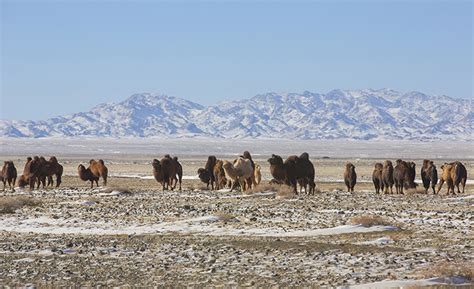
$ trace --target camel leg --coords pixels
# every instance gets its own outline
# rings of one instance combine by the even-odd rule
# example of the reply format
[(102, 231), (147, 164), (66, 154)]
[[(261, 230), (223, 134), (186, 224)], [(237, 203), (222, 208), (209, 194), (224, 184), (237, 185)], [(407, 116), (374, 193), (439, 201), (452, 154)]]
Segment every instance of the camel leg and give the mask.
[(241, 178), (237, 179), (237, 180), (234, 184), (238, 182), (240, 186), (240, 191), (243, 192), (244, 188), (243, 182), (239, 179)]
[(438, 195), (444, 183), (444, 180), (442, 179), (440, 179), (437, 192)]
[(56, 187), (59, 187), (61, 183), (61, 176), (62, 175), (58, 174), (56, 176)]
[(453, 195), (455, 194), (454, 190), (454, 186), (452, 182), (448, 180), (447, 182), (448, 190), (448, 196), (452, 191)]
[(466, 181), (466, 178), (464, 178), (461, 180), (462, 188), (462, 194), (464, 194)]
[(256, 188), (258, 185), (254, 176), (251, 177), (252, 187)]
[(35, 179), (33, 178), (29, 178), (28, 183), (29, 181), (29, 186), (30, 190), (34, 190), (35, 184)]
[(309, 183), (310, 189), (309, 193), (313, 195), (315, 194), (315, 184), (314, 180), (311, 180), (310, 178)]
[(173, 190), (176, 188), (178, 181), (177, 177), (175, 175), (174, 178), (171, 178), (172, 191)]

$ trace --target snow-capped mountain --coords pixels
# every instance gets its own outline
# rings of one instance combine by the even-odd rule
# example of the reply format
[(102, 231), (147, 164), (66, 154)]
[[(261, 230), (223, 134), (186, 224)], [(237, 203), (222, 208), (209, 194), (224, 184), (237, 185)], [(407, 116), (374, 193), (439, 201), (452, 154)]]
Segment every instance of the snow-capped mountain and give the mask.
[(89, 111), (50, 119), (43, 121), (0, 121), (0, 136), (15, 137), (78, 136), (140, 137), (161, 136), (177, 137), (186, 136), (201, 136), (231, 138), (251, 138), (255, 137), (270, 138), (321, 139), (401, 139), (434, 140), (440, 139), (471, 140), (474, 126), (474, 115), (472, 111), (472, 101), (464, 99), (455, 99), (445, 96), (431, 96), (418, 92), (401, 93), (390, 89), (368, 90), (334, 90), (324, 94), (308, 92), (279, 94), (275, 93), (261, 94), (249, 99), (226, 102), (206, 107), (183, 99), (157, 94), (136, 94), (119, 103), (101, 104)]

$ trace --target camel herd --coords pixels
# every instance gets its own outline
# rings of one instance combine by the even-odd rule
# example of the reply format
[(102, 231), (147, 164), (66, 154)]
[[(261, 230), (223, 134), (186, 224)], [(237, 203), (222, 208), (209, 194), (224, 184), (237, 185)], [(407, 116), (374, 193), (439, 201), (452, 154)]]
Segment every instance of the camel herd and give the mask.
[[(260, 165), (254, 162), (249, 152), (245, 151), (242, 155), (232, 161), (224, 160), (219, 160), (214, 156), (209, 156), (205, 166), (197, 171), (200, 180), (214, 191), (227, 187), (233, 190), (239, 187), (241, 191), (247, 191), (258, 186), (261, 182), (262, 178)], [(63, 172), (63, 167), (53, 155), (48, 161), (43, 157), (36, 156), (27, 158), (22, 175), (17, 178), (17, 171), (12, 161), (5, 161), (0, 176), (5, 188), (7, 183), (10, 189), (14, 189), (17, 179), (19, 188), (29, 186), (30, 190), (44, 186), (54, 186), (54, 176), (56, 180), (56, 188), (60, 185)], [(303, 153), (299, 156), (291, 155), (285, 160), (279, 155), (272, 154), (268, 161), (272, 177), (271, 184), (286, 185), (292, 188), (294, 193), (298, 193), (297, 187), (299, 184), (300, 192), (315, 194), (315, 168), (309, 157), (308, 153)], [(403, 194), (405, 190), (413, 190), (418, 186), (415, 182), (416, 172), (416, 166), (414, 162), (398, 159), (394, 168), (392, 161), (387, 160), (383, 163), (375, 162), (372, 179), (376, 193), (393, 193), (393, 185), (397, 194)], [(458, 161), (442, 164), (440, 177), (435, 164), (429, 160), (424, 160), (420, 171), (422, 183), (426, 194), (430, 188), (434, 194), (438, 194), (445, 182), (447, 186), (447, 193), (452, 194), (464, 192), (467, 179), (467, 171), (465, 165)], [(156, 181), (161, 184), (163, 190), (175, 190), (179, 183), (179, 190), (181, 190), (183, 169), (177, 157), (172, 157), (168, 154), (159, 160), (152, 160), (153, 175)], [(91, 159), (87, 168), (81, 163), (78, 167), (78, 175), (81, 180), (90, 182), (92, 188), (99, 185), (98, 180), (102, 177), (104, 186), (107, 185), (108, 170), (103, 160), (95, 160)], [(347, 162), (343, 173), (344, 181), (348, 192), (354, 192), (354, 188), (357, 182), (357, 175), (354, 164)]]
[[(396, 193), (403, 194), (404, 189), (416, 189), (417, 185), (415, 182), (416, 172), (416, 164), (413, 162), (408, 162), (398, 159), (395, 168), (390, 160), (386, 160), (383, 165), (380, 163), (376, 163), (373, 171), (372, 178), (376, 193), (382, 191), (385, 193), (393, 193), (393, 187), (395, 184)], [(438, 181), (438, 175), (436, 167), (432, 161), (424, 159), (420, 174), (425, 192), (426, 194), (431, 187), (434, 195), (439, 192), (446, 181), (448, 188), (447, 194), (451, 193), (455, 194), (454, 188), (456, 187), (458, 193), (461, 193), (460, 184), (462, 187), (462, 193), (464, 193), (465, 186), (467, 179), (467, 171), (465, 167), (461, 162), (457, 161), (449, 163), (444, 163), (441, 167), (442, 172), (439, 183), (437, 192), (435, 188)], [(349, 191), (348, 178), (351, 174), (349, 170), (355, 175), (354, 167), (351, 163), (350, 166), (346, 166), (346, 170), (344, 174), (346, 185)], [(355, 183), (355, 176), (353, 182)]]

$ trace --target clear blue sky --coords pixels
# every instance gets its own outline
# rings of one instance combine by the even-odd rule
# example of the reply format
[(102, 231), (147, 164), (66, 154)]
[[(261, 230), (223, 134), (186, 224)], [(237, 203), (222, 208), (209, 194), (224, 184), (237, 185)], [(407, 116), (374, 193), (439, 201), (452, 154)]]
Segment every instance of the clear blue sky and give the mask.
[(471, 98), (473, 78), (472, 15), (472, 1), (314, 1), (206, 2), (106, 1), (22, 1), (1, 0), (1, 119), (41, 119), (62, 114), (88, 110), (99, 103), (122, 100), (135, 92), (160, 92), (181, 97), (204, 104), (210, 104), (226, 99), (248, 98), (256, 94), (270, 91), (285, 92), (299, 92), (303, 91), (326, 92), (334, 88), (350, 89), (386, 87), (402, 91), (416, 90), (431, 94), (444, 94), (455, 97)]

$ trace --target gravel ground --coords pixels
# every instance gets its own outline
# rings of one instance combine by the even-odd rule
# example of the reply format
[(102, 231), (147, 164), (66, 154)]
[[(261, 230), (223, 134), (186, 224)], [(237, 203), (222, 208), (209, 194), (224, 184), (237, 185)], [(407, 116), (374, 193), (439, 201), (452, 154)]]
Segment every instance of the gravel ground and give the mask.
[[(303, 195), (293, 196), (281, 190), (266, 187), (263, 192), (246, 195), (225, 190), (214, 192), (198, 189), (200, 185), (197, 181), (187, 180), (183, 192), (162, 192), (153, 181), (128, 178), (110, 178), (115, 189), (76, 187), (77, 178), (65, 177), (64, 188), (34, 191), (3, 192), (0, 200), (32, 198), (40, 202), (20, 207), (13, 213), (0, 213), (0, 284), (11, 286), (33, 284), (38, 287), (61, 286), (161, 286), (197, 285), (202, 286), (283, 286), (350, 285), (397, 279), (418, 279), (427, 277), (424, 272), (444, 262), (473, 266), (474, 189), (469, 185), (465, 194), (456, 196), (415, 194), (403, 195), (376, 195), (368, 184), (361, 184), (354, 194), (340, 191), (341, 183), (318, 184), (320, 192), (313, 196)], [(375, 224), (363, 226), (353, 223), (353, 217), (368, 216), (361, 219)]]

